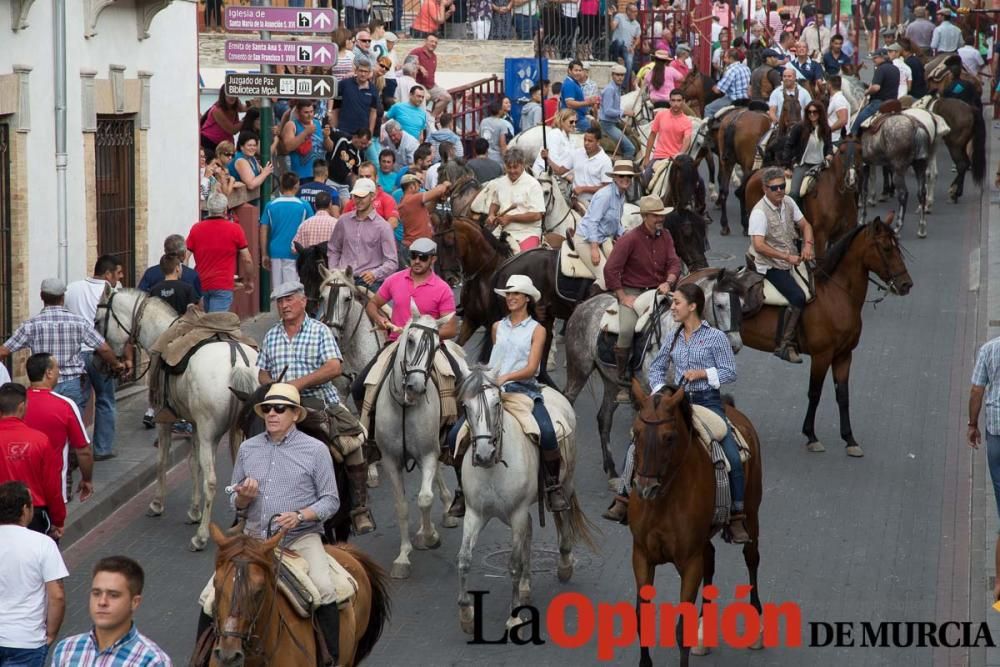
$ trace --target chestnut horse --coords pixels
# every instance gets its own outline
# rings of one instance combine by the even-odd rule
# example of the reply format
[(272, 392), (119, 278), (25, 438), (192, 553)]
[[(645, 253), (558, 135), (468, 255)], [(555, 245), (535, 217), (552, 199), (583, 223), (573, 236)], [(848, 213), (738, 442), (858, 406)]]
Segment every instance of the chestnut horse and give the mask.
[[(753, 167), (758, 155), (758, 145), (761, 139), (771, 127), (771, 120), (767, 113), (742, 109), (735, 109), (722, 117), (716, 133), (716, 144), (720, 156), (719, 179), (719, 193), (717, 202), (721, 209), (721, 235), (730, 235), (726, 205), (732, 173), (737, 164), (742, 168), (744, 182), (753, 171)], [(738, 188), (736, 193), (741, 202), (742, 211), (742, 188)]]
[[(715, 501), (716, 471), (703, 446), (697, 441), (692, 428), (692, 409), (683, 389), (665, 389), (648, 396), (637, 379), (632, 380), (632, 392), (636, 407), (636, 416), (633, 425), (636, 471), (632, 496), (628, 508), (628, 522), (633, 538), (632, 564), (637, 594), (637, 617), (643, 604), (642, 587), (653, 585), (656, 565), (673, 563), (681, 578), (680, 602), (694, 606), (700, 586), (712, 584), (715, 570), (715, 550), (711, 539), (718, 529), (712, 526)], [(742, 548), (751, 587), (750, 602), (761, 614), (762, 608), (758, 587), (759, 545), (759, 509), (763, 494), (761, 449), (758, 435), (749, 419), (730, 404), (724, 408), (729, 421), (740, 431), (750, 448), (750, 457), (744, 465), (746, 529), (751, 539)], [(681, 666), (688, 666), (691, 648), (698, 645), (700, 623), (695, 613), (686, 614), (681, 606), (675, 628)], [(642, 647), (639, 666), (652, 666), (649, 648)], [(762, 648), (762, 639), (759, 634), (751, 648)], [(697, 654), (708, 653), (703, 647)]]
[[(815, 298), (804, 309), (799, 334), (800, 352), (811, 356), (808, 408), (802, 429), (809, 451), (820, 452), (826, 449), (815, 435), (815, 416), (827, 372), (832, 365), (836, 396), (840, 417), (840, 435), (845, 442), (848, 456), (863, 456), (863, 450), (853, 436), (849, 410), (849, 378), (853, 351), (859, 342), (862, 328), (861, 312), (866, 302), (869, 282), (879, 285), (868, 275), (874, 272), (886, 285), (885, 289), (894, 294), (906, 295), (914, 285), (905, 263), (897, 236), (890, 227), (893, 213), (883, 222), (879, 217), (867, 224), (858, 226), (846, 236), (829, 247), (825, 256), (815, 270)], [(744, 344), (755, 349), (769, 352), (773, 351), (782, 308), (765, 305), (758, 314), (742, 320), (741, 335)]]
[[(212, 538), (218, 546), (215, 568), (215, 615), (216, 641), (212, 650), (211, 665), (236, 664), (247, 666), (294, 667), (317, 664), (318, 651), (312, 621), (299, 616), (277, 589), (278, 560), (274, 551), (286, 534), (283, 530), (265, 542), (243, 534), (225, 534), (214, 522), (210, 528)], [(340, 609), (340, 640), (338, 665), (356, 666), (370, 654), (390, 617), (391, 609), (386, 573), (362, 551), (346, 545), (325, 548), (355, 579), (359, 588), (350, 603)], [(236, 528), (242, 530), (242, 522)]]

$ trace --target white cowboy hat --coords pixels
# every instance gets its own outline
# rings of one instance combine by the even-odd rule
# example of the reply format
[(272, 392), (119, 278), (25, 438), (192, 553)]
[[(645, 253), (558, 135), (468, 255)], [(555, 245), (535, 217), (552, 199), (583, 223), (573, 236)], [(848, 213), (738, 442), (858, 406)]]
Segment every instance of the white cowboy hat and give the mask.
[(638, 177), (639, 173), (635, 171), (634, 161), (625, 159), (615, 161), (611, 172), (606, 172), (607, 175), (612, 176), (616, 175)]
[(296, 423), (300, 423), (306, 418), (307, 414), (306, 408), (302, 407), (299, 391), (293, 386), (285, 383), (273, 383), (269, 389), (263, 400), (254, 406), (254, 410), (257, 415), (265, 420), (266, 416), (261, 407), (264, 405), (286, 405), (295, 408), (297, 411)]
[(512, 274), (507, 281), (506, 288), (502, 289), (498, 288), (494, 290), (499, 296), (505, 296), (509, 293), (519, 293), (530, 297), (536, 302), (540, 299), (541, 295), (533, 283), (529, 276), (518, 274)]

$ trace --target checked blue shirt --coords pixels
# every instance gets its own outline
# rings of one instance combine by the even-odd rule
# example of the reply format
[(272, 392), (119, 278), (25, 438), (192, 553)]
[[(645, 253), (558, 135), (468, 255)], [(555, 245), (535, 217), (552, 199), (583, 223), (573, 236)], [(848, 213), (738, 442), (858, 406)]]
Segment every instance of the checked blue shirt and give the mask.
[(704, 320), (688, 341), (685, 337), (683, 330), (667, 335), (661, 348), (650, 367), (649, 374), (649, 384), (653, 391), (657, 391), (665, 385), (668, 368), (668, 353), (675, 368), (675, 384), (680, 385), (685, 371), (692, 369), (705, 369), (709, 378), (692, 381), (688, 386), (688, 391), (699, 392), (718, 388), (737, 379), (734, 356), (727, 335), (711, 326)]
[[(274, 325), (264, 337), (257, 362), (258, 368), (267, 371), (275, 381), (284, 372), (284, 382), (294, 380), (314, 372), (331, 359), (342, 359), (342, 355), (333, 334), (327, 326), (317, 320), (306, 317), (300, 330), (293, 338), (289, 339), (281, 322)], [(325, 405), (339, 404), (339, 397), (331, 381), (321, 385), (307, 388), (301, 392), (303, 398), (312, 397), (323, 401)]]
[(986, 431), (991, 434), (1000, 435), (1000, 337), (991, 340), (982, 345), (977, 355), (971, 382), (974, 385), (985, 387), (984, 404)]
[(717, 84), (718, 89), (726, 96), (733, 100), (745, 99), (749, 97), (749, 88), (751, 80), (751, 71), (743, 62), (736, 62), (729, 65), (726, 69), (722, 77)]
[(53, 667), (172, 667), (172, 661), (155, 643), (140, 633), (133, 624), (129, 631), (111, 646), (103, 651), (99, 650), (97, 641), (93, 631), (69, 637), (59, 642), (54, 650)]

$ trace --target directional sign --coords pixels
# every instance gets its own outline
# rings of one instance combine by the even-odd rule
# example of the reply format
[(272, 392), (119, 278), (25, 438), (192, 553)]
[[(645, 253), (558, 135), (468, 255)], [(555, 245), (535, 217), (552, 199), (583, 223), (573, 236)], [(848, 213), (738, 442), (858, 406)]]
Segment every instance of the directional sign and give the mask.
[(292, 42), (257, 40), (225, 40), (225, 60), (231, 63), (252, 63), (286, 65), (331, 65), (337, 60), (337, 45), (323, 42)]
[(337, 94), (336, 80), (330, 76), (313, 76), (301, 75), (249, 73), (245, 74), (231, 73), (226, 75), (225, 86), (227, 96), (252, 97), (266, 97), (298, 99), (332, 98)]
[(336, 11), (329, 9), (312, 9), (281, 7), (261, 7), (227, 6), (225, 13), (225, 29), (232, 31), (268, 31), (290, 33), (330, 33), (338, 27)]

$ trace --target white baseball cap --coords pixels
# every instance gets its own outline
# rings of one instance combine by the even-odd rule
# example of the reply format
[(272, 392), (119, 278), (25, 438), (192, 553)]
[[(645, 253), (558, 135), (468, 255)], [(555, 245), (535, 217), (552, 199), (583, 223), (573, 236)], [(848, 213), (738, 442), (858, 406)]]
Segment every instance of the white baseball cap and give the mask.
[(365, 178), (358, 178), (355, 182), (350, 194), (358, 196), (365, 196), (376, 193), (377, 189), (375, 183), (371, 179)]

